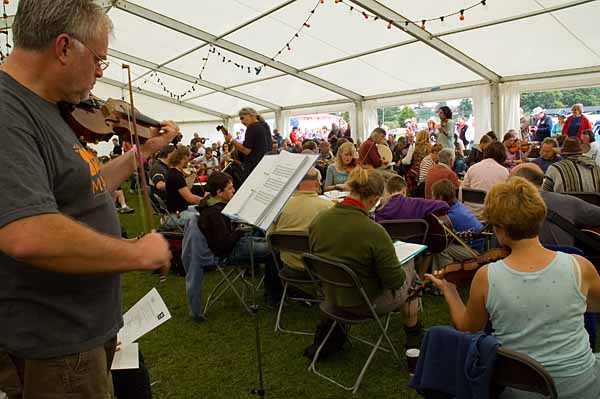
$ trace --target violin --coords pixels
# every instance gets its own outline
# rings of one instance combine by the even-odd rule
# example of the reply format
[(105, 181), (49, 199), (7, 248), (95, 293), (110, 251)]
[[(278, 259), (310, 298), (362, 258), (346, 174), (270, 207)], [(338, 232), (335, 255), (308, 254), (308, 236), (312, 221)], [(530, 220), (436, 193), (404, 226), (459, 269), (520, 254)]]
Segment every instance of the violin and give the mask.
[[(478, 269), (483, 266), (490, 263), (504, 258), (511, 254), (509, 248), (502, 247), (489, 250), (471, 259), (462, 262), (450, 263), (435, 273), (435, 277), (445, 280), (458, 286), (468, 285), (474, 277)], [(426, 281), (410, 290), (406, 301), (407, 303), (418, 297), (425, 288), (432, 281)]]
[(111, 99), (104, 101), (99, 98), (94, 96), (90, 96), (89, 100), (85, 100), (63, 113), (63, 117), (76, 134), (80, 140), (91, 143), (96, 143), (100, 141), (109, 141), (112, 136), (116, 135), (127, 141), (131, 141), (132, 129), (132, 119), (135, 118), (140, 143), (144, 142), (155, 135), (152, 129), (160, 129), (160, 122), (146, 116), (135, 110), (132, 111), (129, 103), (121, 100)]

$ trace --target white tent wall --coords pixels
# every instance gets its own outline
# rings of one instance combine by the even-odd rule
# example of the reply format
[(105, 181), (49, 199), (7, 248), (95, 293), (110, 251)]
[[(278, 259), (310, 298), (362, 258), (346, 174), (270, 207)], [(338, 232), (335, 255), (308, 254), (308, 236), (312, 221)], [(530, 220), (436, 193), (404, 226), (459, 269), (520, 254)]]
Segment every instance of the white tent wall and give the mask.
[(471, 88), (471, 96), (473, 103), (473, 113), (475, 126), (474, 127), (474, 141), (478, 142), (482, 135), (492, 129), (492, 108), (491, 89), (490, 85), (479, 85)]
[(499, 136), (502, 135), (512, 128), (519, 132), (520, 126), (520, 96), (521, 94), (519, 82), (513, 82), (501, 84), (499, 88), (500, 92), (500, 131), (495, 133)]
[(370, 100), (362, 102), (362, 123), (359, 127), (361, 128), (356, 132), (356, 137), (360, 137), (364, 141), (370, 134), (375, 128), (379, 126), (379, 123), (377, 114), (378, 104), (377, 100)]

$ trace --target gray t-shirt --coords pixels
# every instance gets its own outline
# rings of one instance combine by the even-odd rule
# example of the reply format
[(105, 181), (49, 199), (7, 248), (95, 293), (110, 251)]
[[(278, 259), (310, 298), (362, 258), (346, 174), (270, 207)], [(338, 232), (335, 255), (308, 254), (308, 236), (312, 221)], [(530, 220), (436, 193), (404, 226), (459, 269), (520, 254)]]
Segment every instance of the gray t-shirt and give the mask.
[[(0, 228), (16, 220), (42, 214), (62, 213), (100, 232), (114, 236), (120, 236), (120, 227), (111, 194), (107, 192), (98, 160), (82, 147), (72, 130), (63, 119), (56, 104), (48, 103), (0, 70), (0, 167), (4, 172), (0, 174)], [(22, 358), (39, 359), (62, 356), (89, 350), (102, 344), (114, 337), (122, 325), (120, 279), (119, 274), (74, 275), (51, 272), (17, 261), (0, 251), (0, 349)], [(72, 245), (77, 245), (77, 237), (72, 237)]]

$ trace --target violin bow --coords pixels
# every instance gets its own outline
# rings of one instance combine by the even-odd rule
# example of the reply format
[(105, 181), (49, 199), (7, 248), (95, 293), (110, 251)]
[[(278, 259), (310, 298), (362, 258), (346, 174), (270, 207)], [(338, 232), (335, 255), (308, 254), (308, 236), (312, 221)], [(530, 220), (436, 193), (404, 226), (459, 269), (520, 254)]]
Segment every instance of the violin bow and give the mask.
[(474, 258), (478, 257), (480, 254), (475, 250), (465, 243), (465, 241), (460, 238), (454, 231), (443, 223), (436, 215), (432, 214), (432, 216), (436, 218), (445, 231), (453, 238), (462, 246), (470, 252)]
[(139, 173), (138, 178), (139, 185), (142, 191), (142, 203), (144, 208), (143, 217), (143, 233), (147, 234), (154, 229), (152, 214), (145, 173), (141, 151), (141, 147), (137, 127), (137, 123), (135, 115), (135, 111), (131, 75), (131, 70), (129, 65), (123, 63), (122, 68), (127, 70), (128, 78), (128, 84), (130, 100), (130, 105), (128, 115), (130, 115), (130, 121), (137, 150), (135, 154), (136, 155), (135, 159), (136, 167)]
[[(139, 173), (138, 176), (138, 187), (140, 187), (142, 191), (142, 203), (144, 210), (142, 219), (144, 234), (154, 231), (154, 225), (152, 215), (152, 210), (149, 196), (147, 183), (141, 151), (141, 146), (137, 129), (137, 123), (135, 113), (135, 111), (131, 75), (131, 70), (129, 65), (123, 63), (122, 68), (127, 70), (128, 76), (128, 85), (130, 100), (130, 106), (128, 112), (129, 119), (131, 124), (136, 147), (137, 149), (134, 160)], [(170, 265), (160, 268), (160, 281), (163, 282), (165, 281), (169, 271)]]

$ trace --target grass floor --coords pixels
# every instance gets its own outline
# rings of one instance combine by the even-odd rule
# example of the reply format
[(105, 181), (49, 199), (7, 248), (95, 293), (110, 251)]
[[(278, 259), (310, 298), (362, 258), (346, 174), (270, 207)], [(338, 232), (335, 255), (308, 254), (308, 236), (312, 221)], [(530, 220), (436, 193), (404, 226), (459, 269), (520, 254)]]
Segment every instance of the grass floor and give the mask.
[[(188, 316), (184, 278), (172, 274), (165, 283), (159, 284), (157, 276), (149, 273), (134, 272), (123, 275), (122, 282), (124, 312), (153, 287), (157, 287), (172, 315), (172, 319), (139, 340), (151, 377), (154, 398), (161, 399), (207, 398), (224, 399), (254, 397), (249, 390), (258, 387), (254, 321), (232, 294), (227, 294), (208, 312), (208, 321), (200, 324), (192, 322)], [(291, 399), (302, 398), (337, 398), (352, 397), (349, 393), (307, 371), (309, 360), (302, 356), (303, 349), (312, 343), (312, 337), (274, 333), (276, 311), (264, 305), (261, 291), (258, 296), (260, 329), (266, 397)], [(380, 352), (374, 359), (355, 398), (414, 398), (418, 397), (407, 385), (406, 363), (398, 364), (390, 354)], [(319, 363), (320, 369), (351, 386), (368, 354), (367, 348), (358, 342), (346, 346), (343, 352), (333, 358)], [(291, 304), (284, 309), (284, 325), (296, 329), (312, 330), (319, 317), (318, 306), (309, 308)], [(420, 318), (424, 326), (450, 324), (450, 319), (445, 301), (440, 297), (425, 297)], [(128, 195), (129, 205), (137, 209), (135, 214), (121, 216), (121, 222), (131, 238), (141, 231), (140, 210), (137, 197)], [(390, 326), (390, 336), (399, 349), (403, 347), (404, 335), (400, 316), (394, 316)], [(219, 280), (218, 271), (205, 274), (203, 300)], [(375, 326), (352, 327), (351, 334), (373, 338), (377, 333)]]
[[(258, 386), (254, 321), (232, 294), (227, 293), (209, 310), (207, 322), (199, 324), (191, 321), (188, 316), (184, 278), (171, 274), (165, 283), (158, 283), (158, 277), (150, 273), (134, 272), (122, 276), (123, 306), (124, 312), (152, 288), (156, 287), (172, 314), (172, 319), (140, 339), (139, 344), (150, 372), (154, 397), (158, 399), (175, 398), (221, 398), (225, 399), (255, 397), (249, 391)], [(312, 337), (274, 332), (276, 310), (265, 306), (261, 291), (258, 295), (260, 331), (266, 396), (273, 398), (331, 398), (352, 397), (349, 393), (307, 371), (309, 360), (302, 356), (303, 349), (312, 343)], [(405, 363), (398, 364), (391, 354), (380, 352), (374, 359), (355, 398), (414, 398), (418, 397), (407, 385), (408, 377)], [(319, 368), (351, 386), (368, 354), (367, 346), (354, 342), (346, 347), (342, 353), (319, 364)], [(318, 306), (289, 305), (284, 310), (284, 325), (294, 329), (313, 330), (319, 315)], [(443, 298), (426, 298), (421, 319), (424, 325), (449, 324), (449, 318)], [(140, 208), (137, 197), (126, 193), (128, 204), (136, 209), (136, 214), (120, 215), (123, 226), (131, 237), (141, 232)], [(399, 349), (403, 347), (404, 337), (401, 316), (394, 316), (390, 325), (390, 336)], [(219, 280), (218, 272), (210, 272), (205, 275), (203, 295), (204, 299)], [(372, 326), (352, 327), (352, 334), (375, 339), (378, 330)]]

